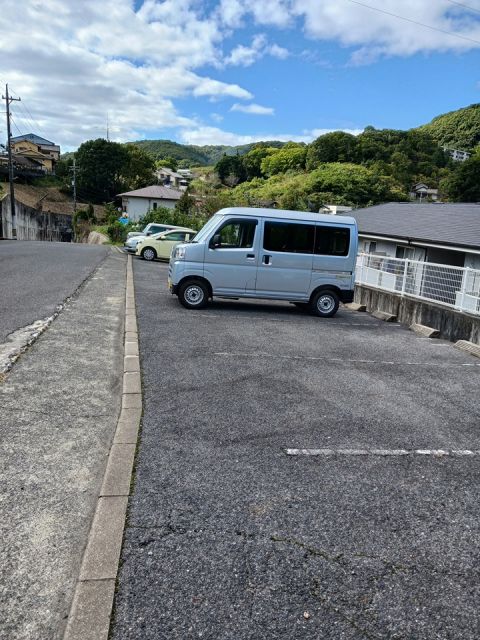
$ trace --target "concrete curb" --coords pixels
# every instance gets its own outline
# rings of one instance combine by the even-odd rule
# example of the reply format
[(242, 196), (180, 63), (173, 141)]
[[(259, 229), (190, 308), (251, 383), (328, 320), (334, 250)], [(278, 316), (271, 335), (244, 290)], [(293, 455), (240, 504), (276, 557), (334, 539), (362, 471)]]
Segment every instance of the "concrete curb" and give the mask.
[(416, 323), (412, 323), (409, 328), (415, 333), (423, 337), (432, 338), (438, 338), (440, 334), (440, 331), (434, 328), (428, 327), (428, 326)]
[(468, 353), (472, 355), (480, 358), (480, 345), (464, 340), (458, 340), (454, 345), (454, 347)]
[(352, 303), (348, 303), (344, 305), (347, 308), (353, 311), (362, 312), (366, 312), (366, 306), (367, 305), (353, 302)]
[(127, 281), (126, 286), (123, 390), (120, 416), (109, 454), (106, 469), (86, 547), (63, 640), (107, 640), (114, 597), (115, 584), (120, 556), (129, 494), (142, 409), (141, 383), (132, 263), (132, 259), (129, 254), (127, 265)]
[(397, 318), (397, 316), (384, 311), (376, 310), (377, 311), (373, 311), (371, 315), (376, 318), (386, 322), (396, 322)]

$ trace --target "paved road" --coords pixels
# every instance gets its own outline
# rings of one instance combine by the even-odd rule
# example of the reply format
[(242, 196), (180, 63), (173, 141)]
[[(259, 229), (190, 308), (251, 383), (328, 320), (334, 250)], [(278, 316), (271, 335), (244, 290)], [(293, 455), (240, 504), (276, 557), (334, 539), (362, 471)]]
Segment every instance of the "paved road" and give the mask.
[(0, 241), (0, 342), (3, 342), (8, 334), (37, 320), (50, 316), (58, 305), (73, 292), (104, 258), (111, 249), (108, 247), (66, 243), (22, 241)]
[(104, 473), (106, 460), (117, 422), (122, 388), (126, 258), (113, 251), (78, 294), (70, 301), (52, 324), (20, 358), (0, 386), (0, 639), (5, 640), (61, 640), (63, 634)]
[[(384, 455), (354, 455), (356, 449), (480, 449), (480, 362), (444, 342), (421, 339), (406, 329), (342, 309), (334, 319), (322, 320), (306, 315), (288, 304), (217, 301), (204, 311), (186, 311), (165, 291), (166, 265), (134, 261), (145, 405), (134, 492), (130, 502), (113, 628), (114, 640), (233, 639), (317, 639), (473, 640), (479, 638), (480, 531), (479, 456)], [(344, 452), (328, 456), (287, 456), (286, 448), (326, 448)]]

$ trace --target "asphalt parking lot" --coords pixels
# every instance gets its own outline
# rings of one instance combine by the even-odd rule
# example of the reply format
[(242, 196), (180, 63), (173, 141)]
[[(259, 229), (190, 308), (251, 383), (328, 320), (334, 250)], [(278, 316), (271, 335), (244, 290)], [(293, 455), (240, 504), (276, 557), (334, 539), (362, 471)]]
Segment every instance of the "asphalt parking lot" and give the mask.
[(334, 319), (317, 319), (285, 303), (217, 300), (203, 311), (186, 311), (166, 289), (167, 265), (134, 260), (144, 399), (143, 425), (124, 543), (112, 633), (113, 639), (348, 639), (471, 640), (479, 638), (480, 562), (480, 504), (477, 497), (480, 478), (480, 361), (453, 348), (449, 343), (419, 338), (407, 329), (341, 308)]

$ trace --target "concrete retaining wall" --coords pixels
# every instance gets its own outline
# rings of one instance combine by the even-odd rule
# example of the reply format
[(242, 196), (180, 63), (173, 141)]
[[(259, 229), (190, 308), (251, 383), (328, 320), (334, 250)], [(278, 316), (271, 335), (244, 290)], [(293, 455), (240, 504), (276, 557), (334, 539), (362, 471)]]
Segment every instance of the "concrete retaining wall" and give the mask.
[(480, 345), (480, 317), (455, 310), (451, 308), (405, 296), (401, 296), (397, 294), (368, 287), (364, 285), (356, 285), (354, 301), (366, 305), (368, 311), (374, 311), (378, 310), (390, 313), (397, 316), (398, 321), (407, 325), (414, 323), (425, 325), (439, 330), (441, 338), (453, 341), (466, 340)]
[[(60, 241), (70, 239), (72, 235), (67, 232), (72, 229), (72, 216), (67, 214), (55, 214), (30, 207), (16, 200), (16, 218), (17, 240), (26, 240)], [(0, 202), (1, 237), (6, 238), (13, 238), (12, 227), (12, 222), (9, 196), (5, 196)]]

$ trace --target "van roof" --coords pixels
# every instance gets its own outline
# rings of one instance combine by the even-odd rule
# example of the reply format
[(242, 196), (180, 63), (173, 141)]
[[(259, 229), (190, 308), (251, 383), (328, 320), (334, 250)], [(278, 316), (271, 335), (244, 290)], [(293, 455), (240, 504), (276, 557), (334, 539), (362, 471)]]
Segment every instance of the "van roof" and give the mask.
[(321, 222), (339, 225), (356, 225), (356, 220), (352, 217), (323, 214), (312, 212), (306, 212), (287, 210), (263, 208), (235, 207), (230, 207), (219, 210), (215, 215), (231, 215), (246, 216), (295, 220), (313, 222)]

